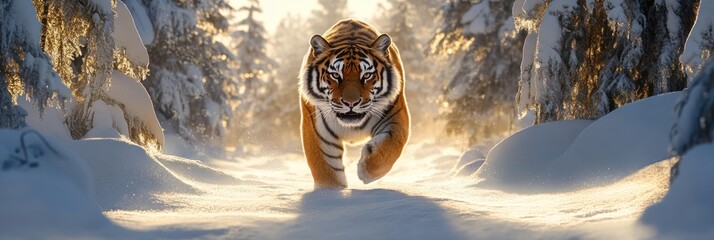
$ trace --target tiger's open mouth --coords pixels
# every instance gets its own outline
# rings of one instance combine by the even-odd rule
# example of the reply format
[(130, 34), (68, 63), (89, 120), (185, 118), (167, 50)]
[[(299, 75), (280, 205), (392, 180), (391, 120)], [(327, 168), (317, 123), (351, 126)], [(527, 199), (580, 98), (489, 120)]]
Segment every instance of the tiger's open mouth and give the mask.
[(367, 112), (359, 113), (352, 111), (350, 111), (346, 113), (341, 113), (337, 112), (336, 114), (338, 118), (347, 122), (350, 122), (359, 121), (365, 117)]

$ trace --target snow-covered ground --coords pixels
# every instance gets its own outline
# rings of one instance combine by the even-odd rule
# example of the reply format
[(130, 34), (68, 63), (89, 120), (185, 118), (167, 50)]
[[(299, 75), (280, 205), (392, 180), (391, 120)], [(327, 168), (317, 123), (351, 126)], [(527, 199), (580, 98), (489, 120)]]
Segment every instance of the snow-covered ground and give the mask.
[[(678, 93), (651, 98), (628, 105), (597, 121), (561, 121), (525, 129), (498, 144), (483, 163), (484, 154), (474, 150), (466, 153), (447, 144), (413, 140), (393, 169), (385, 178), (368, 185), (361, 184), (356, 175), (357, 148), (348, 148), (346, 170), (350, 187), (344, 190), (314, 190), (309, 170), (301, 153), (286, 152), (259, 156), (235, 156), (224, 159), (195, 160), (148, 151), (122, 138), (88, 138), (81, 140), (53, 140), (31, 130), (0, 130), (0, 158), (3, 168), (0, 174), (0, 238), (33, 237), (154, 239), (158, 238), (297, 239), (636, 239), (664, 236), (679, 237), (683, 228), (696, 238), (710, 236), (714, 227), (711, 184), (701, 181), (713, 168), (710, 162), (711, 147), (702, 147), (685, 156), (678, 179), (669, 193), (671, 167), (677, 160), (662, 158), (655, 150), (641, 151), (638, 146), (656, 146), (657, 139), (646, 140), (629, 148), (617, 150), (612, 146), (600, 145), (609, 157), (626, 156), (633, 161), (583, 161), (578, 155), (585, 143), (612, 134), (637, 134), (620, 132), (615, 125), (627, 125), (648, 118), (651, 124), (640, 124), (639, 130), (657, 136), (671, 120), (668, 116), (656, 121), (641, 111), (657, 113), (658, 109), (670, 108)], [(560, 166), (577, 163), (576, 173), (589, 168), (602, 176), (598, 184), (583, 185), (573, 184), (569, 188), (523, 191), (512, 186), (531, 187), (530, 181), (541, 184), (554, 183), (538, 177), (542, 172), (553, 173)], [(167, 149), (181, 149), (177, 138), (167, 135)], [(604, 169), (618, 168), (617, 174), (603, 174)], [(624, 135), (616, 141), (629, 141)], [(696, 190), (703, 194), (690, 194)]]

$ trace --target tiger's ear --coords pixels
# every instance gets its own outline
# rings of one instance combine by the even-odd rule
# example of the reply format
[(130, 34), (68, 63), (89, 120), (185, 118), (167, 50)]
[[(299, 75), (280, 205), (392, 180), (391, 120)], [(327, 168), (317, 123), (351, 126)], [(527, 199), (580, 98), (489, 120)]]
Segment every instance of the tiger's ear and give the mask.
[(392, 42), (390, 36), (386, 34), (381, 34), (372, 44), (372, 48), (377, 49), (375, 50), (382, 52), (386, 57), (388, 53), (388, 49)]
[(313, 50), (313, 56), (316, 56), (330, 49), (332, 47), (331, 46), (328, 41), (321, 36), (319, 35), (315, 35), (310, 39), (310, 44)]

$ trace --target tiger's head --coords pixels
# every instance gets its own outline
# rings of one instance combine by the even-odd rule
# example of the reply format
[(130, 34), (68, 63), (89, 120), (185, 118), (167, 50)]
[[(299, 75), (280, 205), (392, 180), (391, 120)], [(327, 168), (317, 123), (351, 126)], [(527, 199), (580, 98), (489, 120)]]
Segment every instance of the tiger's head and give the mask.
[(338, 123), (346, 127), (353, 127), (362, 125), (370, 115), (381, 115), (390, 104), (395, 101), (401, 89), (401, 76), (396, 74), (390, 61), (389, 48), (392, 43), (391, 39), (387, 34), (382, 34), (369, 45), (365, 45), (358, 43), (345, 43), (338, 46), (334, 46), (320, 35), (313, 36), (310, 41), (311, 49), (305, 58), (301, 75), (300, 88), (301, 94), (310, 103), (324, 112), (331, 114), (336, 118)]

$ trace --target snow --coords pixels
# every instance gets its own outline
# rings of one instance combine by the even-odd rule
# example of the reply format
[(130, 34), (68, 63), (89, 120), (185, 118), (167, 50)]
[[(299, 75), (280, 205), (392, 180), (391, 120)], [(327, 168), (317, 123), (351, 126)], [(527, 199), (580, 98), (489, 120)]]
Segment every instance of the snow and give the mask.
[(688, 36), (682, 53), (679, 58), (679, 60), (683, 65), (685, 71), (688, 75), (689, 82), (691, 82), (707, 61), (711, 55), (711, 52), (714, 47), (714, 40), (710, 39), (714, 31), (714, 15), (710, 14), (710, 13), (714, 12), (714, 1), (701, 1), (699, 6), (698, 13), (705, 13), (703, 14), (698, 14), (695, 23)]
[(679, 44), (681, 40), (680, 34), (682, 23), (682, 18), (678, 15), (681, 10), (680, 1), (674, 0), (664, 0), (666, 5), (667, 13), (667, 22), (666, 24), (670, 39)]
[(674, 154), (679, 155), (683, 154), (690, 148), (698, 144), (711, 142), (712, 130), (711, 124), (712, 120), (713, 101), (712, 82), (714, 79), (714, 62), (709, 62), (699, 73), (693, 82), (691, 82), (689, 88), (685, 89), (680, 100), (677, 104), (675, 110), (678, 116), (677, 121), (673, 127), (670, 137), (671, 143), (671, 150)]
[[(533, 78), (538, 80), (534, 83), (530, 83), (534, 92), (531, 97), (537, 102), (543, 102), (545, 98), (552, 97), (559, 98), (556, 96), (551, 96), (559, 91), (559, 84), (555, 76), (548, 75), (548, 73), (557, 73), (564, 65), (563, 59), (560, 58), (562, 31), (560, 23), (561, 19), (567, 19), (573, 10), (577, 7), (577, 3), (565, 0), (555, 0), (549, 4), (547, 9), (538, 28), (536, 49), (534, 63), (534, 70), (537, 75)], [(524, 48), (524, 56), (530, 55), (526, 53)]]
[[(534, 56), (537, 68), (561, 64), (559, 49), (562, 30), (558, 23), (574, 5), (573, 1), (556, 0), (551, 2), (540, 29), (529, 33), (523, 53), (521, 88), (526, 89), (520, 100), (521, 120), (517, 128), (526, 127), (491, 148), (491, 143), (478, 145), (465, 152), (447, 140), (411, 139), (402, 156), (388, 175), (367, 185), (359, 184), (359, 148), (347, 149), (345, 156), (346, 176), (353, 185), (343, 190), (315, 190), (304, 156), (300, 153), (282, 152), (249, 155), (239, 152), (217, 159), (201, 156), (193, 152), (193, 147), (175, 132), (163, 132), (147, 92), (139, 81), (114, 70), (105, 100), (93, 100), (90, 110), (92, 127), (83, 139), (72, 140), (61, 110), (53, 105), (42, 113), (22, 96), (17, 103), (28, 111), (27, 123), (31, 128), (16, 130), (0, 129), (0, 239), (308, 239), (647, 239), (651, 238), (714, 239), (714, 185), (712, 181), (714, 143), (697, 146), (685, 154), (680, 161), (678, 176), (670, 186), (670, 169), (678, 159), (670, 157), (670, 131), (675, 120), (673, 108), (682, 93), (665, 94), (630, 103), (596, 120), (555, 121), (532, 126), (534, 113), (525, 109), (532, 96), (546, 96), (548, 76), (531, 76)], [(127, 6), (117, 0), (117, 24), (114, 32), (118, 46), (125, 48), (131, 59), (148, 63), (148, 56), (142, 45), (151, 43), (154, 37), (153, 24), (140, 0), (125, 0)], [(155, 94), (177, 109), (175, 114), (188, 117), (188, 101), (203, 93), (204, 74), (198, 66), (187, 64), (176, 72), (160, 69), (156, 72), (166, 93)], [(128, 140), (130, 117), (138, 118), (164, 146), (164, 153), (144, 148)], [(470, 33), (488, 33), (489, 1), (485, 0), (474, 5), (461, 19)], [(157, 27), (195, 25), (195, 17), (189, 10), (174, 8), (152, 16)], [(690, 40), (681, 59), (685, 66), (699, 66), (708, 46), (695, 37)], [(513, 14), (532, 14), (544, 0), (519, 0), (514, 3)], [(702, 13), (692, 34), (711, 32), (712, 20)], [(31, 1), (11, 1), (13, 13), (27, 13), (32, 7)], [(611, 22), (627, 25), (622, 9), (614, 8), (607, 12)], [(209, 114), (223, 111), (219, 102), (201, 101)], [(226, 119), (210, 114), (207, 127), (218, 128)], [(697, 118), (685, 118), (685, 131), (696, 132)], [(39, 34), (37, 19), (22, 22), (24, 28)], [(143, 1), (153, 9), (165, 7), (168, 0)], [(667, 1), (668, 20), (678, 7), (674, 1)], [(689, 117), (701, 105), (692, 104), (682, 111)], [(710, 0), (701, 3), (700, 12), (714, 10)], [(106, 10), (112, 1), (94, 0), (94, 4)], [(689, 94), (698, 96), (706, 90), (693, 85)], [(461, 96), (468, 91), (462, 86), (449, 94)], [(681, 23), (667, 21), (669, 33), (674, 34), (673, 26)], [(623, 5), (623, 0), (608, 0), (610, 4)], [(28, 63), (40, 58), (26, 54)], [(130, 10), (137, 26), (130, 24)], [(625, 80), (612, 83), (626, 86)], [(29, 35), (34, 42), (40, 35)], [(167, 34), (182, 34), (178, 29)], [(633, 22), (633, 28), (643, 27)]]
[(478, 184), (485, 187), (516, 191), (525, 191), (533, 188), (532, 183), (546, 167), (564, 153), (581, 132), (593, 122), (588, 120), (573, 120), (544, 123), (533, 126), (516, 133), (505, 139), (493, 148), (488, 154), (486, 162), (475, 174), (484, 180)]
[[(20, 174), (0, 170), (0, 178), (16, 178), (20, 185), (0, 184), (0, 195), (13, 197), (0, 197), (0, 212), (14, 221), (0, 225), (0, 236), (12, 238), (29, 234), (41, 234), (38, 239), (65, 235), (44, 229), (59, 226), (64, 231), (92, 238), (153, 238), (306, 239), (442, 239), (584, 238), (617, 239), (650, 236), (650, 232), (642, 231), (636, 220), (646, 207), (659, 200), (666, 192), (671, 162), (665, 161), (646, 167), (614, 183), (583, 190), (561, 193), (525, 195), (480, 188), (475, 178), (453, 175), (454, 165), (465, 159), (482, 158), (478, 150), (463, 155), (459, 149), (429, 141), (411, 142), (389, 175), (369, 185), (354, 184), (347, 190), (313, 190), (309, 170), (301, 153), (282, 153), (260, 156), (233, 156), (227, 159), (205, 159), (201, 161), (154, 153), (122, 139), (95, 138), (65, 141), (67, 151), (76, 153), (76, 166), (84, 166), (85, 174), (59, 174), (45, 178), (33, 169), (23, 169)], [(350, 182), (357, 183), (357, 161), (360, 150), (346, 152), (346, 172)], [(86, 187), (60, 179), (79, 175)], [(31, 184), (46, 178), (51, 191)], [(19, 140), (0, 134), (0, 139), (17, 145)], [(28, 191), (42, 196), (21, 195), (17, 192)], [(63, 163), (49, 169), (59, 172)], [(33, 216), (41, 217), (40, 221), (26, 219)], [(94, 199), (85, 193), (94, 192)]]
[[(625, 9), (627, 6), (623, 0), (608, 0), (605, 4), (606, 12), (610, 28), (614, 31), (616, 31), (620, 34), (625, 34), (629, 24), (627, 16), (625, 13)], [(589, 10), (592, 11), (592, 9)]]
[(38, 44), (40, 43), (40, 39), (41, 25), (38, 21), (34, 6), (31, 1), (21, 0), (11, 0), (10, 2), (11, 4), (9, 14), (12, 14), (16, 20), (16, 24), (20, 25), (19, 29), (22, 29), (26, 38), (26, 41), (33, 43)]
[(68, 147), (86, 160), (86, 164), (92, 172), (94, 189), (98, 203), (104, 210), (115, 209), (127, 209), (138, 210), (159, 209), (164, 206), (154, 194), (168, 192), (193, 193), (199, 192), (165, 168), (161, 162), (147, 152), (144, 148), (122, 139), (92, 138), (88, 139), (68, 142)]
[(116, 14), (115, 22), (115, 26), (113, 34), (116, 46), (125, 50), (126, 55), (134, 64), (146, 66), (149, 64), (149, 57), (146, 49), (138, 32), (131, 14), (124, 3), (121, 1), (117, 1), (115, 10)]
[(92, 116), (92, 128), (85, 134), (84, 138), (94, 138), (98, 137), (113, 138), (121, 138), (121, 134), (128, 137), (129, 133), (128, 126), (124, 118), (124, 112), (118, 107), (114, 105), (108, 105), (103, 101), (99, 100), (94, 102), (90, 108), (90, 112)]
[(571, 185), (590, 184), (601, 181), (605, 182), (625, 176), (652, 163), (669, 158), (669, 136), (671, 127), (675, 122), (674, 105), (680, 96), (682, 92), (674, 92), (648, 98), (627, 104), (598, 119), (585, 129), (565, 152), (549, 166), (549, 171), (545, 172), (553, 180)]
[[(105, 232), (119, 230), (102, 213), (93, 196), (90, 172), (79, 157), (53, 140), (45, 137), (30, 129), (12, 130), (0, 129), (0, 158), (2, 165), (0, 172), (0, 196), (0, 217), (0, 238), (6, 239), (27, 238), (35, 239), (64, 237), (69, 238), (81, 237), (86, 238), (96, 238), (92, 231), (101, 231)], [(37, 167), (21, 166), (7, 167), (9, 162), (14, 162), (12, 155), (16, 159), (26, 159), (31, 163), (36, 163)]]
[(515, 0), (513, 4), (512, 11), (512, 16), (515, 17), (519, 16), (525, 13), (524, 10), (524, 5), (526, 1), (527, 0)]
[[(522, 0), (522, 2), (521, 4), (515, 4), (514, 2), (514, 7), (517, 6), (519, 6), (522, 11), (526, 13), (529, 13), (534, 10), (541, 5), (544, 4), (544, 0)], [(518, 10), (514, 8), (514, 12), (514, 16), (518, 16), (515, 13)]]
[(494, 31), (494, 20), (489, 7), (490, 1), (480, 1), (482, 2), (472, 5), (471, 8), (461, 17), (461, 23), (464, 24), (469, 23), (469, 25), (463, 30), (467, 33), (476, 34), (486, 34)]
[(669, 191), (662, 201), (648, 208), (644, 213), (641, 219), (642, 222), (654, 228), (660, 235), (671, 238), (705, 239), (714, 237), (714, 204), (714, 185), (711, 180), (711, 174), (714, 170), (714, 162), (712, 158), (714, 154), (714, 144), (706, 144), (695, 147), (682, 157), (679, 166), (679, 173), (672, 184)]
[(525, 129), (504, 140), (490, 151), (485, 164), (476, 174), (483, 180), (480, 185), (491, 188), (497, 188), (517, 192), (546, 192), (571, 190), (611, 183), (649, 165), (669, 158), (669, 132), (675, 120), (673, 106), (682, 93), (676, 92), (655, 96), (627, 104), (593, 122), (585, 120), (559, 121), (536, 125)]
[(17, 104), (27, 111), (28, 115), (25, 119), (28, 127), (32, 128), (44, 135), (51, 138), (62, 141), (73, 139), (64, 121), (64, 115), (61, 109), (56, 106), (49, 106), (44, 108), (44, 112), (42, 112), (23, 96), (17, 98)]
[(91, 2), (96, 6), (100, 8), (103, 12), (111, 12), (112, 10), (112, 1), (104, 0), (92, 0)]
[[(112, 79), (110, 88), (106, 92), (109, 97), (123, 104), (123, 109), (128, 115), (137, 117), (144, 123), (149, 130), (157, 139), (159, 145), (163, 145), (164, 141), (163, 129), (159, 123), (153, 107), (151, 99), (148, 93), (142, 84), (137, 80), (129, 77), (118, 71), (112, 71)], [(118, 124), (116, 120), (114, 124)]]
[(521, 72), (519, 83), (519, 94), (517, 103), (519, 115), (518, 115), (519, 119), (523, 119), (529, 111), (528, 105), (532, 103), (532, 93), (534, 90), (535, 84), (532, 83), (531, 77), (533, 73), (534, 57), (536, 53), (538, 36), (537, 32), (529, 32), (524, 40), (523, 53), (520, 66)]
[(152, 23), (149, 17), (145, 6), (138, 0), (124, 0), (123, 3), (125, 3), (133, 18), (135, 25), (136, 29), (140, 35), (143, 45), (148, 45), (152, 43), (154, 39), (155, 35)]

